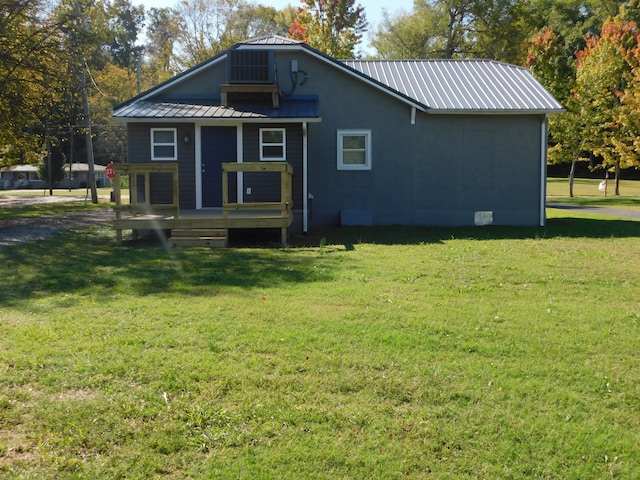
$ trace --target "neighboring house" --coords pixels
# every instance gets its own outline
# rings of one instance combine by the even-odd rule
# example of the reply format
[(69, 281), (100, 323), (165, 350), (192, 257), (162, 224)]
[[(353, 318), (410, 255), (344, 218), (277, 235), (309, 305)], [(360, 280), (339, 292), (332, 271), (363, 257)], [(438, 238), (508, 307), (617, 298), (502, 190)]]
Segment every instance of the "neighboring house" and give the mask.
[(0, 173), (0, 189), (10, 189), (33, 188), (43, 188), (45, 184), (39, 177), (38, 167), (26, 164), (24, 165), (16, 165), (3, 169)]
[[(493, 61), (461, 60), (339, 61), (299, 42), (272, 35), (244, 42), (117, 106), (113, 116), (128, 125), (128, 162), (176, 162), (179, 170), (179, 209), (200, 210), (221, 206), (221, 162), (260, 162), (285, 161), (293, 165), (293, 228), (299, 231), (330, 225), (544, 225), (548, 114), (562, 112), (562, 107), (524, 68)], [(244, 172), (228, 187), (237, 202), (270, 202), (279, 191), (278, 178)]]
[[(66, 163), (63, 168), (65, 177), (59, 184), (60, 187), (65, 188), (86, 188), (89, 183), (89, 165), (86, 163), (74, 163), (70, 164)], [(105, 172), (106, 167), (102, 165), (94, 164), (94, 174), (97, 188), (110, 187), (110, 181)]]

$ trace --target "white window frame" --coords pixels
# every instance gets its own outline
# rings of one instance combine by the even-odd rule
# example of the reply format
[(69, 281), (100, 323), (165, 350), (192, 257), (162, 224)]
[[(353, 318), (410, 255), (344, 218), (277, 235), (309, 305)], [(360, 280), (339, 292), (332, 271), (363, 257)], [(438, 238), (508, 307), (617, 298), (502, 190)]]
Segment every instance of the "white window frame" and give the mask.
[[(150, 131), (151, 153), (151, 161), (173, 161), (177, 160), (178, 156), (177, 128), (151, 128)], [(162, 143), (154, 141), (154, 132), (173, 132), (173, 142), (169, 143)], [(173, 147), (173, 156), (169, 157), (165, 156), (156, 156), (155, 149), (157, 147), (169, 147), (167, 146)]]
[[(286, 161), (286, 128), (259, 128), (259, 135), (260, 161)], [(282, 143), (265, 143), (263, 140), (263, 132), (271, 132), (273, 131), (282, 132)], [(282, 156), (278, 157), (264, 156), (264, 146), (275, 147), (282, 146)]]
[[(364, 171), (371, 170), (371, 159), (372, 155), (371, 148), (371, 130), (360, 129), (350, 130), (337, 130), (337, 170), (349, 170)], [(345, 164), (343, 161), (343, 154), (345, 149), (343, 147), (343, 136), (365, 136), (365, 147), (364, 151), (365, 155), (365, 163), (361, 165), (359, 164)]]

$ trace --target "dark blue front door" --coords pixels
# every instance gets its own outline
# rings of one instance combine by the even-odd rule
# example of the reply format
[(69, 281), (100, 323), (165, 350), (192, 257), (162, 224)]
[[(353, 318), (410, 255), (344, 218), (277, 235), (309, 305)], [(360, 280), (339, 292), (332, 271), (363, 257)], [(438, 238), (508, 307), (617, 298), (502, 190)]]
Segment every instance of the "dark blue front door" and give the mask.
[[(236, 127), (215, 127), (202, 127), (201, 132), (201, 139), (202, 160), (201, 164), (202, 186), (202, 207), (222, 207), (222, 169), (221, 164), (224, 162), (237, 162)], [(236, 202), (236, 191), (235, 180), (230, 174), (229, 183), (229, 201)]]

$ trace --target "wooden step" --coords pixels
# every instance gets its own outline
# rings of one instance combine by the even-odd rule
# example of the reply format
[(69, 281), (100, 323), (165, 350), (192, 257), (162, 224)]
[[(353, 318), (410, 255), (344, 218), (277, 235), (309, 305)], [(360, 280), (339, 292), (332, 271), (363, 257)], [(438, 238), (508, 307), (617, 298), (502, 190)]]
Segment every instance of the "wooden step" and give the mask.
[(196, 228), (192, 229), (182, 228), (172, 229), (171, 236), (174, 237), (228, 237), (228, 230), (219, 228)]
[(168, 240), (171, 247), (199, 247), (222, 248), (229, 246), (227, 237), (172, 237)]
[(168, 243), (173, 247), (200, 247), (223, 248), (228, 246), (228, 229), (212, 229), (200, 228), (198, 229), (173, 229)]

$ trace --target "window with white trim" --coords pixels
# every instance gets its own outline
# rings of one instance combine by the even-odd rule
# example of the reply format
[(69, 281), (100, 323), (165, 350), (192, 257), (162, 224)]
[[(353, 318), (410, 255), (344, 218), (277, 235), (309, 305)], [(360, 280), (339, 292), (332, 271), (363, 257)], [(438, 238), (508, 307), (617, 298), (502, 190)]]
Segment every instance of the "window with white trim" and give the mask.
[(260, 144), (260, 161), (279, 161), (286, 160), (286, 128), (262, 128), (259, 130)]
[(337, 135), (337, 166), (338, 170), (371, 170), (371, 130), (338, 130)]
[(151, 134), (151, 160), (162, 160), (166, 161), (177, 160), (177, 128), (152, 128), (150, 132)]

